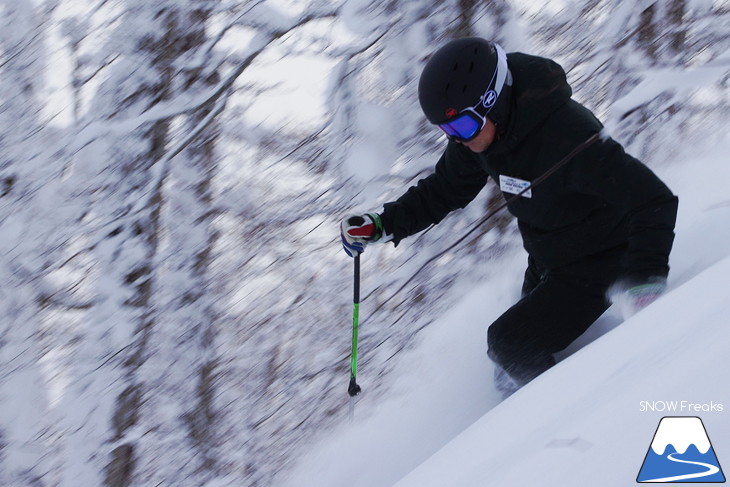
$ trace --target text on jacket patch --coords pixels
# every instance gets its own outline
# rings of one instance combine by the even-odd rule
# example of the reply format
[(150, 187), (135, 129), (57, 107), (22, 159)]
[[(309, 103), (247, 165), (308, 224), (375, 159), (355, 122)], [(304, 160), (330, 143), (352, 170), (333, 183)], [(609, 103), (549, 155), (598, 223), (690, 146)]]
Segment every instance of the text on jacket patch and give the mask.
[[(528, 187), (531, 183), (528, 181), (523, 180), (503, 175), (499, 175), (500, 184), (500, 188), (502, 192), (513, 194), (518, 194)], [(522, 197), (531, 198), (532, 196), (532, 190), (530, 189), (521, 195)]]

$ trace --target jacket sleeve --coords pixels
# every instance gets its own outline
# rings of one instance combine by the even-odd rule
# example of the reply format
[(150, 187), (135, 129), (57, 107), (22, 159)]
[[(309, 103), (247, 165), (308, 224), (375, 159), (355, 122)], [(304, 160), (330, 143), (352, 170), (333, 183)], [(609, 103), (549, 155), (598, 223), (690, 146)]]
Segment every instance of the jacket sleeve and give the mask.
[(627, 154), (619, 143), (609, 139), (594, 145), (581, 157), (576, 160), (577, 165), (573, 165), (572, 183), (574, 191), (597, 196), (623, 210), (628, 219), (628, 250), (623, 262), (623, 279), (628, 281), (643, 282), (652, 277), (666, 277), (669, 271), (668, 261), (674, 238), (674, 230), (678, 206), (678, 199), (670, 190), (649, 168), (633, 157)]
[(473, 158), (464, 153), (467, 149), (458, 147), (451, 141), (435, 167), (435, 172), (408, 189), (405, 194), (393, 202), (386, 203), (381, 216), (385, 232), (392, 235), (395, 246), (404, 238), (419, 232), (431, 225), (438, 223), (450, 212), (464, 207), (474, 199), (485, 185), (488, 178), (487, 174)]

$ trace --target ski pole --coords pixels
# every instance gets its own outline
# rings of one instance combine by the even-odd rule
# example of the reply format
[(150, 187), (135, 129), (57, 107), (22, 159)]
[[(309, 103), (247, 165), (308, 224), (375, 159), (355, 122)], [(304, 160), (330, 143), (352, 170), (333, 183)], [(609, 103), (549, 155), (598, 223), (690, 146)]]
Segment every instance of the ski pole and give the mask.
[(360, 255), (358, 254), (354, 259), (354, 283), (353, 287), (354, 291), (353, 306), (352, 341), (351, 364), (351, 369), (350, 380), (348, 388), (348, 392), (351, 398), (357, 395), (362, 391), (356, 381), (357, 369), (358, 345), (359, 311), (360, 297)]

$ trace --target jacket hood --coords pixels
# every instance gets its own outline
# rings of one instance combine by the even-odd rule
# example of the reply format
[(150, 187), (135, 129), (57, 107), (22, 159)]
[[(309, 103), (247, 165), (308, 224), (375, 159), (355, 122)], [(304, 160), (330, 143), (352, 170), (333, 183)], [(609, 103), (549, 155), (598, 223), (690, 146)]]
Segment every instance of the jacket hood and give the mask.
[(509, 69), (512, 73), (513, 83), (511, 89), (509, 116), (506, 126), (498, 131), (500, 138), (489, 148), (488, 152), (501, 152), (513, 148), (523, 141), (529, 134), (533, 130), (545, 121), (550, 115), (569, 101), (572, 95), (572, 90), (567, 81), (565, 72), (562, 67), (553, 61), (545, 58), (518, 53), (511, 53), (507, 55)]

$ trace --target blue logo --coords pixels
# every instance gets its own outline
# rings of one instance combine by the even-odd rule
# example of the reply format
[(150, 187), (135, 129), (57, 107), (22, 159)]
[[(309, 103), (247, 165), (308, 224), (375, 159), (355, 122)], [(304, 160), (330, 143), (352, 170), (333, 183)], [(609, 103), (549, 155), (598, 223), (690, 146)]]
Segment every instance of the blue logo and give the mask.
[(706, 431), (704, 425), (699, 417), (663, 417), (660, 422), (649, 448), (637, 478), (637, 483), (669, 483), (673, 482), (694, 483), (722, 483), (726, 480)]

